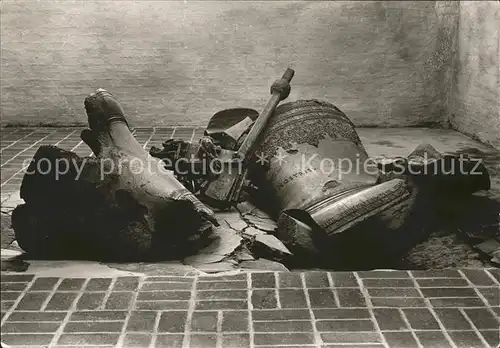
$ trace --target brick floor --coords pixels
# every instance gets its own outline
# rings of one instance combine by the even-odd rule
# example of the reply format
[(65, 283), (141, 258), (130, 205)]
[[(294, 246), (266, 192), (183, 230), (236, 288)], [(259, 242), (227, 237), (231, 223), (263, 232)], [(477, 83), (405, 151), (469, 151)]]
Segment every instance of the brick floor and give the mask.
[[(1, 173), (1, 190), (4, 192), (14, 191), (18, 190), (23, 177), (23, 173), (39, 146), (44, 145), (55, 145), (64, 149), (73, 151), (81, 156), (88, 156), (91, 152), (87, 145), (81, 141), (80, 136), (81, 128), (40, 128), (4, 128), (0, 129)], [(148, 151), (150, 147), (154, 145), (161, 148), (161, 144), (166, 140), (173, 137), (177, 139), (190, 140), (200, 139), (203, 134), (204, 128), (193, 128), (171, 127), (169, 128), (135, 128), (133, 132), (136, 138)]]
[[(179, 275), (106, 278), (72, 278), (38, 277), (34, 275), (1, 273), (1, 341), (13, 347), (204, 347), (253, 348), (276, 347), (433, 347), (454, 347), (458, 348), (495, 347), (500, 346), (500, 269), (464, 269), (431, 271), (375, 271), (363, 272), (247, 273), (230, 276)], [(54, 144), (83, 156), (91, 154), (89, 148), (81, 141), (79, 128), (42, 128), (24, 129), (4, 128), (0, 130), (1, 144), (1, 191), (18, 191), (24, 168), (41, 144)], [(146, 149), (173, 137), (192, 141), (202, 136), (203, 128), (135, 128), (134, 135)]]
[(2, 341), (12, 346), (57, 347), (88, 347), (92, 346), (127, 347), (292, 347), (297, 346), (314, 347), (497, 347), (500, 343), (500, 310), (498, 302), (500, 296), (499, 269), (445, 271), (408, 271), (252, 273), (219, 276), (181, 275), (102, 278), (71, 278), (39, 277), (27, 274), (2, 273), (1, 282), (2, 319), (1, 323)]

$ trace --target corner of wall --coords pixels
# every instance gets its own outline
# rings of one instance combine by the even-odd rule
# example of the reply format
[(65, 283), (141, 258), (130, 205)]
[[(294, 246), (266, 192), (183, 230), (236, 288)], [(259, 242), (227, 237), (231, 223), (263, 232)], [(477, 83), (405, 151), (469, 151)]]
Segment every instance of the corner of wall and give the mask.
[(437, 43), (436, 55), (441, 57), (442, 65), (442, 71), (436, 77), (436, 83), (441, 91), (442, 115), (440, 122), (443, 128), (447, 129), (452, 128), (452, 124), (451, 120), (453, 116), (452, 112), (453, 108), (455, 83), (456, 83), (457, 55), (459, 51), (459, 25), (460, 1), (435, 1), (435, 11), (440, 23), (440, 27), (438, 33), (439, 37)]
[(459, 67), (459, 61), (458, 56), (460, 49), (459, 31), (460, 25), (460, 15), (461, 1), (456, 1), (455, 14), (456, 18), (453, 39), (454, 39), (453, 50), (451, 60), (450, 73), (451, 71), (450, 86), (448, 98), (447, 112), (444, 120), (445, 128), (452, 129), (453, 127), (454, 111), (456, 102), (455, 97), (457, 90), (457, 75)]
[(453, 56), (453, 72), (452, 87), (448, 105), (449, 124), (454, 129), (464, 134), (500, 150), (500, 61), (500, 2), (496, 1), (460, 1), (459, 7), (456, 51)]

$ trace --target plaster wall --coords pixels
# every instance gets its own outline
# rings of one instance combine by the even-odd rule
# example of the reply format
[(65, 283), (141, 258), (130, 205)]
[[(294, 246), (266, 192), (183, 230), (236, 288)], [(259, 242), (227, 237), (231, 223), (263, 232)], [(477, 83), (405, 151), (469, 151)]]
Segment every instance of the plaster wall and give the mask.
[(449, 72), (454, 21), (442, 8), (453, 7), (453, 2), (411, 1), (144, 1), (3, 0), (2, 5), (1, 62), (1, 107), (2, 125), (70, 125), (87, 123), (82, 102), (86, 95), (100, 87), (108, 89), (122, 101), (132, 126), (205, 125), (212, 114), (221, 109), (240, 106), (261, 110), (269, 98), (269, 85), (290, 66), (296, 70), (290, 100), (305, 98), (323, 99), (334, 103), (349, 115), (358, 126), (407, 126), (441, 124), (445, 118), (451, 76)]
[(450, 103), (450, 123), (455, 129), (500, 149), (500, 1), (465, 1), (460, 3), (460, 9), (458, 37), (458, 50), (454, 64), (455, 68), (452, 93), (453, 97)]

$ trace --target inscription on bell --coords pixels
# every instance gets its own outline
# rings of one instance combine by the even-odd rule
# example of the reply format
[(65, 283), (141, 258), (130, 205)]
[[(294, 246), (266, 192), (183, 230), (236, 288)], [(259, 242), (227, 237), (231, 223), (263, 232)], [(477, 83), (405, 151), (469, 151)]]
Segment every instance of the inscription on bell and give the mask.
[(282, 188), (286, 185), (303, 176), (309, 173), (311, 173), (315, 171), (318, 171), (314, 168), (308, 168), (302, 171), (296, 172), (289, 176), (284, 179), (283, 181), (279, 182), (278, 181), (277, 188), (278, 190)]

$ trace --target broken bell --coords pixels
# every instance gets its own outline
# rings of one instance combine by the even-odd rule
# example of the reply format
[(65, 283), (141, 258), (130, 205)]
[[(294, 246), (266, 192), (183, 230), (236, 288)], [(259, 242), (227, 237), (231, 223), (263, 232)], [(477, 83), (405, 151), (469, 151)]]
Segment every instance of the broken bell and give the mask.
[[(79, 157), (75, 153), (52, 146), (43, 146), (39, 148), (23, 179), (20, 194), (26, 203), (18, 206), (13, 212), (12, 223), (19, 245), (33, 257), (48, 258), (75, 258), (107, 260), (150, 260), (178, 258), (192, 248), (196, 249), (196, 239), (217, 224), (213, 211), (203, 204), (177, 180), (171, 172), (164, 170), (159, 160), (150, 156), (134, 137), (128, 126), (124, 111), (115, 97), (105, 90), (100, 89), (84, 100), (90, 128), (82, 131), (81, 138), (93, 151), (94, 157)], [(60, 171), (61, 163), (66, 170)]]
[[(345, 237), (342, 233), (349, 229), (348, 238), (364, 238), (355, 232), (360, 226), (370, 222), (370, 218), (382, 212), (390, 212), (411, 196), (411, 189), (404, 178), (396, 178), (380, 183), (378, 169), (376, 163), (370, 161), (353, 124), (341, 110), (331, 104), (314, 100), (303, 100), (284, 104), (278, 107), (263, 133), (255, 153), (257, 162), (266, 163), (265, 166), (256, 165), (251, 173), (252, 180), (265, 194), (278, 216), (278, 232), (280, 239), (297, 252), (301, 251), (317, 253), (330, 246), (339, 237)], [(392, 221), (385, 221), (389, 226)]]

